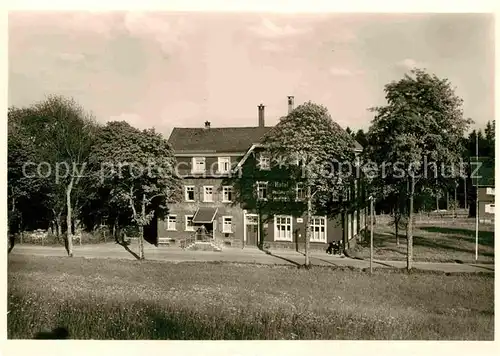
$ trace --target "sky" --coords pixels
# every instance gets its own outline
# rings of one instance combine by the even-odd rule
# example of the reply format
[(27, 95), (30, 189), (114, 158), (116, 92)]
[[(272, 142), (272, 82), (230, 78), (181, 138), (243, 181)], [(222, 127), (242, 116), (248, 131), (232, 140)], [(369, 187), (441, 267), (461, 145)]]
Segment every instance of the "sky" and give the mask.
[(266, 125), (274, 125), (287, 111), (287, 95), (294, 95), (296, 106), (309, 100), (326, 106), (335, 121), (343, 127), (367, 130), (374, 115), (366, 109), (385, 103), (383, 88), (389, 81), (398, 80), (413, 67), (424, 68), (442, 78), (448, 78), (458, 94), (464, 101), (464, 115), (473, 119), (480, 128), (494, 118), (494, 20), (491, 14), (327, 14), (144, 12), (126, 12), (13, 12), (9, 14), (9, 67), (8, 106), (27, 106), (52, 94), (72, 97), (94, 114), (98, 121), (124, 120), (139, 128), (154, 127), (168, 137), (173, 127), (202, 127), (207, 119), (213, 127), (240, 126), (256, 126), (258, 122), (258, 104), (265, 104)]

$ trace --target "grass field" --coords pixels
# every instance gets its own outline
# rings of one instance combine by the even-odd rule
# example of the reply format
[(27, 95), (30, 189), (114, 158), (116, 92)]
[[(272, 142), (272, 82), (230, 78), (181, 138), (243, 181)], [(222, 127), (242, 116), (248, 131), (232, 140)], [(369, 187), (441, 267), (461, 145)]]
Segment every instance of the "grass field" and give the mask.
[(338, 270), (317, 267), (310, 270), (280, 267), (215, 263), (171, 263), (26, 256), (8, 256), (8, 339), (33, 338), (35, 333), (61, 327), (68, 328), (70, 338), (79, 339), (417, 339), (494, 340), (494, 278), (490, 275), (449, 275), (433, 273), (403, 273), (399, 271), (378, 271), (372, 276), (360, 271)]
[[(429, 224), (417, 224), (414, 231), (414, 261), (442, 262), (474, 262), (475, 256), (475, 226), (473, 221), (469, 219), (463, 221), (442, 221)], [(406, 260), (406, 239), (404, 229), (400, 229), (400, 246), (396, 244), (394, 227), (381, 220), (374, 228), (374, 258), (380, 260)], [(478, 239), (478, 261), (485, 263), (494, 263), (494, 225), (481, 224)], [(367, 241), (360, 244), (352, 254), (352, 257), (369, 258), (370, 253), (369, 242)]]

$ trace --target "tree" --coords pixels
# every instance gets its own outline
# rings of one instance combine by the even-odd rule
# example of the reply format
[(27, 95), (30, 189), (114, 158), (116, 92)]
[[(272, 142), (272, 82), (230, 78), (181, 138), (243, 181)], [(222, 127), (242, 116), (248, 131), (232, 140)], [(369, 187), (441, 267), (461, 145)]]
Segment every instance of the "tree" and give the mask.
[[(21, 186), (27, 187), (38, 194), (42, 193), (45, 206), (53, 214), (53, 220), (58, 227), (56, 231), (61, 232), (61, 215), (66, 207), (67, 227), (67, 248), (69, 257), (73, 255), (71, 226), (72, 212), (72, 190), (78, 182), (86, 161), (92, 141), (92, 131), (96, 125), (91, 115), (87, 113), (74, 100), (58, 96), (50, 96), (45, 100), (25, 108), (10, 107), (9, 112), (9, 123), (11, 142), (11, 156), (9, 160), (9, 170), (11, 174), (10, 189), (14, 202)], [(42, 163), (48, 168), (47, 175), (40, 176), (38, 169)], [(23, 176), (18, 176), (20, 168)], [(20, 153), (24, 150), (25, 154)]]
[(413, 242), (413, 217), (415, 197), (429, 192), (437, 187), (444, 186), (456, 181), (456, 177), (449, 173), (449, 169), (454, 168), (456, 174), (462, 151), (462, 138), (472, 120), (463, 118), (462, 101), (455, 93), (448, 80), (439, 78), (419, 69), (415, 69), (399, 80), (387, 84), (384, 89), (386, 95), (387, 105), (370, 109), (376, 113), (368, 133), (369, 144), (366, 155), (380, 167), (384, 164), (385, 172), (375, 183), (393, 187), (393, 191), (402, 191), (405, 182), (408, 187), (407, 264), (408, 271), (412, 268)]
[(95, 183), (97, 187), (108, 191), (108, 203), (114, 207), (119, 213), (128, 213), (131, 219), (139, 228), (139, 259), (144, 259), (144, 247), (143, 234), (144, 228), (155, 216), (162, 216), (168, 212), (168, 203), (178, 200), (180, 193), (180, 181), (175, 170), (175, 159), (169, 143), (158, 133), (151, 129), (142, 131), (131, 126), (125, 122), (109, 122), (98, 134), (96, 144), (92, 153), (92, 165), (101, 167), (99, 178)]
[[(66, 212), (66, 227), (67, 231), (66, 238), (68, 256), (73, 257), (73, 233), (72, 229), (73, 215), (73, 192), (83, 176), (92, 146), (95, 133), (98, 127), (92, 114), (87, 111), (73, 99), (60, 96), (49, 96), (46, 100), (33, 105), (34, 115), (31, 119), (35, 120), (34, 128), (38, 130), (35, 134), (38, 149), (42, 152), (44, 161), (49, 163), (55, 171), (48, 179), (52, 180), (55, 184), (53, 199), (59, 203), (65, 200)], [(61, 215), (60, 211), (55, 211), (59, 220)]]
[[(40, 181), (34, 181), (25, 176), (23, 169), (26, 162), (33, 162), (37, 161), (37, 152), (30, 143), (30, 138), (26, 133), (22, 124), (22, 118), (30, 113), (27, 109), (11, 107), (8, 111), (8, 180), (8, 221), (9, 235), (11, 239), (9, 253), (14, 246), (15, 241), (14, 234), (22, 232), (23, 226), (23, 217), (27, 212), (26, 206), (29, 201), (33, 205), (38, 205), (42, 200), (36, 199), (37, 191), (41, 190)], [(30, 219), (24, 219), (25, 221)]]
[(305, 266), (310, 267), (309, 250), (309, 244), (311, 237), (311, 220), (314, 212), (327, 206), (332, 199), (332, 195), (337, 192), (343, 192), (345, 188), (350, 186), (353, 176), (342, 179), (345, 172), (340, 172), (338, 162), (354, 163), (354, 142), (351, 136), (336, 123), (332, 119), (325, 106), (308, 102), (297, 107), (285, 117), (281, 118), (279, 123), (266, 134), (263, 140), (263, 144), (272, 161), (285, 166), (287, 176), (283, 179), (289, 184), (301, 183), (305, 191), (306, 211)]
[(493, 122), (488, 121), (486, 126), (485, 133), (485, 139), (488, 145), (489, 151), (489, 155), (494, 157), (494, 153), (495, 133), (495, 120), (493, 120)]

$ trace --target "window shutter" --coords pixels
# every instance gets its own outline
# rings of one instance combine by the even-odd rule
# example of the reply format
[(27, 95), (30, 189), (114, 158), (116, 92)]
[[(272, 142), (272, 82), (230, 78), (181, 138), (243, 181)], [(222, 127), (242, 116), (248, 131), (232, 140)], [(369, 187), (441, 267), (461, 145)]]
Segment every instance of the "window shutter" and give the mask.
[(214, 202), (218, 202), (218, 198), (220, 186), (213, 186), (213, 200)]
[(202, 201), (202, 191), (203, 187), (198, 185), (199, 186), (195, 186), (194, 192), (195, 196), (195, 201), (200, 202), (198, 201)]

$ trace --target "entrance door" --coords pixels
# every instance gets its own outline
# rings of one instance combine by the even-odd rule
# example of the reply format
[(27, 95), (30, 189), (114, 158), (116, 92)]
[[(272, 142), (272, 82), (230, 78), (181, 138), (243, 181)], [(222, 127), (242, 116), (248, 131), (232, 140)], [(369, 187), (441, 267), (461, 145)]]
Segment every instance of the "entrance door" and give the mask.
[(257, 246), (259, 242), (259, 235), (258, 216), (255, 214), (248, 214), (246, 215), (245, 216), (245, 225), (246, 241), (246, 245), (253, 246)]
[(247, 228), (247, 245), (253, 246), (257, 246), (258, 244), (258, 225), (247, 225), (246, 230)]
[(193, 224), (196, 232), (196, 239), (200, 241), (205, 241), (205, 240), (213, 238), (213, 223), (201, 223), (197, 224)]

